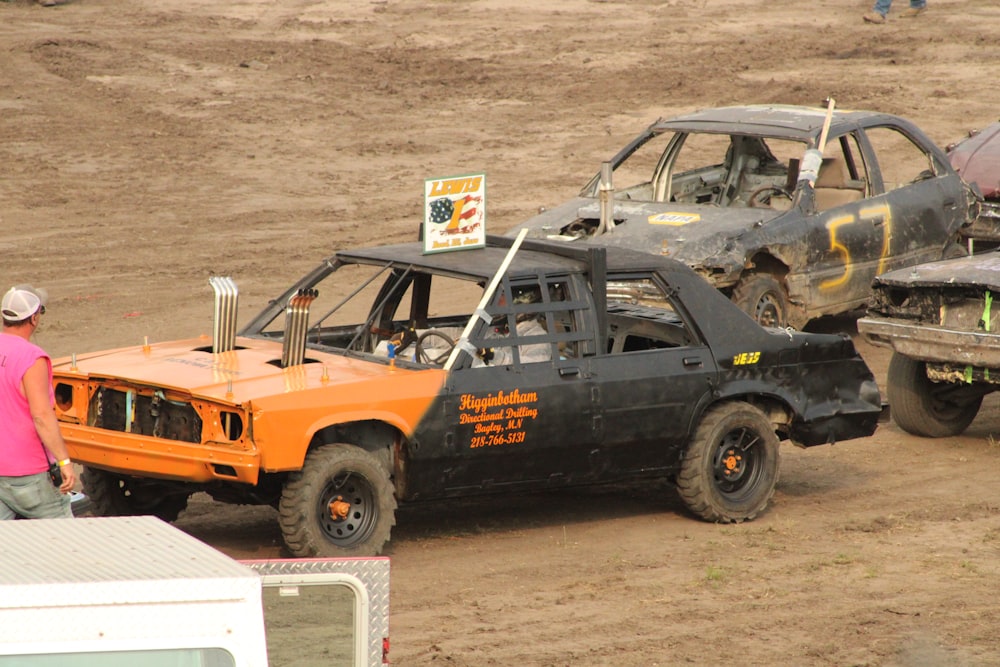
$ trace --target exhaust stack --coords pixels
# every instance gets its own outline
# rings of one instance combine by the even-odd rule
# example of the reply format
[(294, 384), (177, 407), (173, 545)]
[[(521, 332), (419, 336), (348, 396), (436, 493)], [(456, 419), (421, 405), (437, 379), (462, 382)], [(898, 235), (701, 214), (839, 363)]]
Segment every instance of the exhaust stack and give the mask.
[(304, 360), (310, 305), (318, 295), (318, 290), (311, 288), (299, 290), (289, 298), (285, 313), (285, 327), (281, 366), (285, 368), (302, 364)]
[(238, 290), (234, 281), (229, 277), (212, 276), (209, 281), (215, 293), (212, 353), (230, 352), (235, 348), (235, 343), (238, 306)]

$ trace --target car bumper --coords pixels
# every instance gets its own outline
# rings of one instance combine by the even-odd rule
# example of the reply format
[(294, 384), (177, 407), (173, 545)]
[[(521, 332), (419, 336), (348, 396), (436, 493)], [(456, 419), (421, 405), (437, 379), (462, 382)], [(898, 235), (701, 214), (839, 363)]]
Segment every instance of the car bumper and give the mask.
[(258, 453), (223, 445), (187, 443), (63, 423), (61, 429), (72, 459), (77, 462), (110, 471), (134, 476), (202, 483), (220, 481), (257, 484), (260, 462)]
[(921, 361), (987, 368), (1000, 368), (1000, 333), (959, 330), (925, 324), (919, 325), (899, 320), (866, 317), (858, 320), (858, 330), (869, 343), (889, 348), (907, 357)]

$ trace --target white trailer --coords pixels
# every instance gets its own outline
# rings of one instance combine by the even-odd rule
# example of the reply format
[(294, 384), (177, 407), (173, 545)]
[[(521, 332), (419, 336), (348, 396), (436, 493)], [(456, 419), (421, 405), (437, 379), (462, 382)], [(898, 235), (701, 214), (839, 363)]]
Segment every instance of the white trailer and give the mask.
[(0, 667), (269, 667), (283, 665), (375, 665), (388, 663), (388, 558), (329, 559), (240, 563), (157, 518), (140, 516), (0, 522)]

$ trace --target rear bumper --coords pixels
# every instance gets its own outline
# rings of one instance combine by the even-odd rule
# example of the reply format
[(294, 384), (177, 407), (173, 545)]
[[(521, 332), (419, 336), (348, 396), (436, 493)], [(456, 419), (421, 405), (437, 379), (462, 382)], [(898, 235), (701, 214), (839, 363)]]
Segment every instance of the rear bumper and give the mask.
[(61, 429), (72, 459), (77, 462), (113, 472), (135, 476), (191, 482), (223, 481), (255, 485), (258, 480), (260, 459), (257, 453), (222, 445), (188, 443), (70, 424), (60, 423)]

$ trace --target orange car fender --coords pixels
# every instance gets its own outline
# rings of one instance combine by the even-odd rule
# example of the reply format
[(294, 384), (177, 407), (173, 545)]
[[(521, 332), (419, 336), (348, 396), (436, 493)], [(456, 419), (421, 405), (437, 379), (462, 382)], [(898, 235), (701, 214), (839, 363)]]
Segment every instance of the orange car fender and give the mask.
[(261, 470), (269, 472), (296, 470), (301, 468), (314, 434), (326, 428), (342, 424), (377, 421), (389, 425), (406, 437), (411, 437), (427, 411), (440, 394), (446, 376), (439, 371), (426, 371), (402, 377), (393, 384), (385, 383), (382, 391), (373, 393), (370, 402), (355, 405), (354, 409), (317, 412), (314, 408), (299, 413), (300, 420), (284, 419), (272, 421), (266, 418), (267, 406), (254, 411), (253, 437), (260, 455)]
[(388, 424), (408, 438), (413, 432), (413, 425), (409, 424), (399, 415), (391, 412), (371, 411), (361, 411), (349, 413), (339, 413), (318, 421), (311, 425), (300, 440), (293, 445), (289, 443), (280, 448), (270, 447), (261, 449), (261, 470), (268, 471), (297, 470), (301, 468), (308, 450), (309, 444), (316, 433), (328, 427), (344, 424), (375, 421)]

